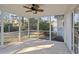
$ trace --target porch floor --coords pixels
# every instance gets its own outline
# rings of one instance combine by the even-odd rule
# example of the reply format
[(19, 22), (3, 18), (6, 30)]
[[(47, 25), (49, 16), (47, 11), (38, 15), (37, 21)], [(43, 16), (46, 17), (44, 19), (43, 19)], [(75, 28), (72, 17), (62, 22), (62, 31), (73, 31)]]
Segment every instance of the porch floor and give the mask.
[(51, 41), (47, 40), (36, 39), (34, 40), (28, 40), (24, 42), (16, 42), (12, 43), (9, 45), (5, 47), (0, 47), (0, 54), (70, 54), (69, 50), (68, 49), (64, 43), (64, 42)]

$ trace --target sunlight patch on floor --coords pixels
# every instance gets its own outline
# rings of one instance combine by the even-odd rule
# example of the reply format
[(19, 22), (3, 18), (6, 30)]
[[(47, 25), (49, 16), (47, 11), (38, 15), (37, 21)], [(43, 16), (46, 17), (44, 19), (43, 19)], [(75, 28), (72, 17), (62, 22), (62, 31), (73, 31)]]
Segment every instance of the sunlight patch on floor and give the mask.
[(21, 53), (28, 52), (32, 51), (39, 50), (52, 47), (55, 45), (53, 44), (49, 44), (45, 45), (40, 45), (38, 46), (25, 48), (21, 50), (18, 52), (16, 53)]
[(8, 45), (10, 45), (14, 44), (15, 45), (19, 45), (23, 43), (24, 42), (13, 42)]

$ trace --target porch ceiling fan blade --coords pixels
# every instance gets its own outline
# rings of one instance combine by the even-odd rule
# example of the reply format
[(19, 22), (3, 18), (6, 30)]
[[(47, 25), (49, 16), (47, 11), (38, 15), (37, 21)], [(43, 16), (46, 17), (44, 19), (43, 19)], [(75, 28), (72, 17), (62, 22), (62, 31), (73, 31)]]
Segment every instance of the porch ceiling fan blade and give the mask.
[(37, 9), (37, 11), (41, 12), (45, 11), (42, 9)]
[(24, 11), (27, 12), (32, 12), (32, 10), (26, 10), (28, 11)]
[(24, 8), (31, 9), (30, 7), (24, 6), (23, 5)]

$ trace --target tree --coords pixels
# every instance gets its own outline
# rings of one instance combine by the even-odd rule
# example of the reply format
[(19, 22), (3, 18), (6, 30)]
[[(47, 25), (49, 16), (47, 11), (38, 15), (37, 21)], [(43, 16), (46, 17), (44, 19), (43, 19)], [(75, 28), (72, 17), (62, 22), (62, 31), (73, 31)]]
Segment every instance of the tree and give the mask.
[(37, 19), (33, 18), (29, 18), (29, 23), (31, 31), (32, 30), (36, 30), (37, 28)]
[(49, 23), (46, 22), (48, 21), (40, 21), (39, 25), (39, 29), (42, 30), (49, 30)]
[(22, 30), (26, 30), (28, 28), (28, 24), (26, 20), (25, 21), (23, 16), (22, 18), (21, 23), (21, 28)]

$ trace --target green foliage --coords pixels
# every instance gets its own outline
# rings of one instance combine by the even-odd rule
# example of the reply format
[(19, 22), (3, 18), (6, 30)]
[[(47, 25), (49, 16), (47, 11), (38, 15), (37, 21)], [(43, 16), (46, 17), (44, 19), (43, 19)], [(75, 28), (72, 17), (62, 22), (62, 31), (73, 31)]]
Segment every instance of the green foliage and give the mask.
[(36, 30), (37, 28), (37, 19), (33, 18), (29, 18), (29, 24), (30, 22), (29, 26), (30, 24), (30, 29), (32, 30)]
[[(29, 18), (30, 25), (29, 23), (30, 27), (30, 29), (34, 30), (35, 29), (36, 31), (37, 27), (37, 23), (39, 19), (39, 30), (49, 30), (49, 25), (48, 21), (46, 21), (42, 19)], [(6, 22), (5, 24), (4, 22), (4, 32), (8, 32), (9, 30), (12, 31), (18, 31), (19, 27), (18, 29), (18, 26), (13, 26), (13, 24), (11, 23)], [(26, 21), (22, 20), (21, 22), (22, 24), (21, 28), (22, 30), (26, 30), (28, 27), (28, 23)], [(10, 27), (10, 28), (9, 29), (9, 27)], [(52, 28), (53, 30), (53, 27)]]
[(22, 24), (21, 27), (22, 30), (26, 30), (28, 27), (28, 23), (26, 21), (25, 22), (23, 18), (21, 21)]
[(8, 32), (8, 28), (10, 25), (10, 28), (12, 28), (12, 24), (10, 24), (6, 23), (5, 25), (4, 23), (4, 32)]
[(13, 24), (9, 23), (5, 23), (4, 26), (4, 32), (9, 32), (10, 29), (10, 32), (14, 31), (18, 31), (19, 28), (16, 26), (14, 28)]
[(49, 23), (48, 23), (45, 21), (40, 21), (39, 25), (39, 29), (42, 30), (49, 30)]
[[(49, 30), (49, 25), (48, 21), (44, 21), (44, 20), (40, 18), (41, 19), (29, 18), (30, 25), (30, 29), (37, 29), (37, 23), (39, 19), (39, 29), (42, 30)], [(52, 28), (53, 30), (53, 27)]]

